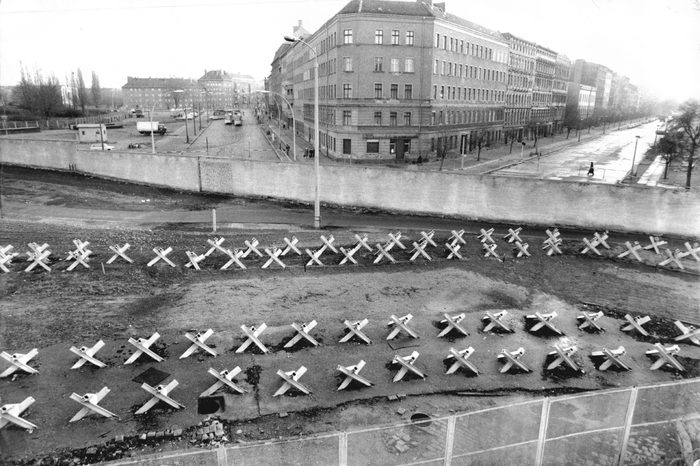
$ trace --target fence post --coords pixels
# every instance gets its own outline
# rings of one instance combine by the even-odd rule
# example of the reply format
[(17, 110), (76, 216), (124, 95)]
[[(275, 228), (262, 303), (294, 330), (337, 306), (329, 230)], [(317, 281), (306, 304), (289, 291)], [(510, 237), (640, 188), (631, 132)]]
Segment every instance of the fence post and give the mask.
[(625, 424), (623, 434), (623, 438), (621, 443), (619, 455), (617, 461), (616, 465), (623, 465), (625, 460), (625, 454), (627, 447), (634, 413), (635, 409), (637, 396), (638, 392), (638, 388), (636, 386), (632, 388), (629, 400), (625, 420)]
[(535, 465), (540, 466), (543, 464), (544, 449), (545, 443), (548, 424), (549, 411), (550, 405), (550, 401), (548, 397), (543, 398), (543, 405), (542, 407), (538, 441), (536, 455), (536, 460)]
[(214, 207), (212, 210), (212, 225), (213, 229), (212, 233), (216, 233), (217, 227), (216, 210)]
[(347, 432), (341, 432), (339, 435), (339, 452), (338, 456), (339, 460), (339, 466), (347, 466), (347, 448), (348, 444), (347, 437)]
[(445, 455), (443, 464), (446, 466), (450, 466), (452, 458), (453, 452), (454, 439), (456, 420), (456, 415), (452, 414), (448, 419), (446, 435)]

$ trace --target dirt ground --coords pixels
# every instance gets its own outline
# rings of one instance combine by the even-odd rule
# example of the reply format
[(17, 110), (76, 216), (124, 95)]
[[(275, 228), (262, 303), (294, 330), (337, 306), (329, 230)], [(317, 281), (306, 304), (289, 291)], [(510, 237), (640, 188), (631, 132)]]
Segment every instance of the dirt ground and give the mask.
[[(18, 402), (31, 394), (37, 401), (24, 416), (40, 427), (31, 433), (11, 427), (0, 430), (0, 459), (21, 465), (43, 457), (48, 465), (92, 461), (202, 444), (194, 439), (197, 425), (207, 415), (197, 396), (215, 381), (206, 370), (242, 368), (236, 380), (246, 391), (243, 395), (224, 393), (215, 414), (225, 421), (228, 442), (236, 442), (283, 437), (394, 422), (419, 411), (434, 415), (492, 406), (523, 398), (667, 381), (700, 375), (700, 347), (680, 344), (687, 373), (648, 370), (652, 361), (644, 354), (657, 340), (669, 344), (678, 333), (672, 321), (677, 318), (700, 324), (700, 290), (696, 268), (685, 273), (613, 258), (625, 248), (617, 243), (601, 257), (579, 255), (579, 243), (564, 242), (564, 256), (548, 257), (533, 243), (531, 258), (509, 256), (502, 262), (483, 257), (477, 237), (467, 237), (463, 261), (447, 261), (445, 243), (450, 232), (436, 231), (437, 248), (427, 248), (434, 260), (409, 263), (409, 251), (393, 250), (398, 263), (373, 265), (374, 255), (361, 251), (358, 266), (337, 266), (342, 254), (323, 254), (324, 267), (304, 267), (306, 259), (296, 256), (285, 259), (288, 267), (262, 270), (263, 258), (246, 259), (247, 270), (219, 270), (226, 258), (215, 252), (203, 262), (201, 271), (184, 268), (186, 250), (204, 253), (211, 234), (168, 227), (139, 228), (115, 223), (106, 228), (45, 218), (37, 222), (14, 218), (0, 221), (0, 245), (12, 244), (22, 254), (30, 241), (50, 244), (53, 272), (23, 273), (26, 255), (15, 259), (11, 273), (0, 275), (0, 349), (13, 353), (40, 350), (31, 365), (41, 373), (0, 379), (1, 402)], [(5, 199), (16, 206), (22, 198), (45, 208), (52, 206), (131, 211), (160, 211), (207, 208), (215, 199), (116, 184), (107, 189), (102, 181), (81, 183), (80, 194), (68, 196), (60, 184), (42, 184), (43, 197), (34, 192), (39, 181), (18, 176), (4, 191)], [(180, 383), (171, 395), (187, 408), (177, 411), (158, 408), (153, 415), (137, 416), (132, 413), (150, 397), (133, 380), (152, 367), (163, 373), (164, 384), (175, 378)], [(292, 227), (286, 230), (253, 228), (224, 231), (227, 247), (240, 247), (254, 236), (264, 246), (283, 245), (282, 237), (297, 236), (301, 248), (319, 248), (319, 232)], [(112, 390), (100, 404), (119, 415), (119, 420), (90, 417), (69, 425), (68, 421), (80, 407), (68, 398), (71, 393), (94, 393), (106, 385)], [(151, 336), (156, 330), (160, 335), (158, 351), (167, 358), (161, 363), (142, 361), (126, 367), (123, 363), (133, 350), (127, 339)], [(585, 373), (544, 370), (553, 343), (577, 345), (576, 359)], [(625, 346), (625, 361), (634, 369), (629, 372), (600, 372), (589, 355), (593, 350)], [(460, 350), (470, 346), (476, 349), (470, 360), (482, 371), (477, 378), (462, 372), (445, 376), (445, 358), (450, 347)], [(339, 392), (337, 365), (355, 365), (362, 359), (368, 363), (361, 374), (374, 383), (372, 387)], [(313, 394), (272, 397), (281, 383), (276, 370), (292, 371), (303, 365), (309, 369), (301, 380)], [(76, 359), (69, 346), (90, 346), (101, 339), (107, 344), (97, 355), (109, 367), (69, 370)], [(421, 353), (415, 365), (428, 376), (393, 383), (392, 357), (415, 352)], [(198, 353), (186, 359), (177, 359), (190, 346), (184, 332), (210, 329), (216, 332), (207, 342), (220, 353), (216, 358)], [(311, 333), (322, 345), (286, 351), (283, 346), (294, 334), (291, 322), (318, 321)], [(245, 339), (240, 325), (257, 326), (264, 322), (268, 327), (261, 337), (272, 353), (234, 352)], [(554, 323), (565, 335), (532, 335), (526, 316), (537, 312), (558, 312)], [(499, 351), (525, 348), (524, 360), (532, 373), (500, 374)], [(67, 272), (66, 256), (75, 238), (90, 241), (90, 267)], [(414, 315), (410, 324), (420, 337), (386, 341), (390, 316)], [(651, 315), (651, 339), (628, 334), (621, 330), (624, 314)], [(343, 320), (370, 320), (365, 329), (373, 344), (338, 342), (344, 333)], [(508, 310), (507, 320), (515, 333), (484, 333), (482, 317), (486, 311)], [(462, 314), (469, 335), (437, 338), (443, 313)], [(590, 333), (577, 329), (578, 314), (601, 310), (606, 314), (600, 321), (606, 332)], [(146, 268), (156, 246), (172, 246), (176, 269), (160, 264)], [(135, 441), (139, 434), (178, 428), (186, 430), (181, 439)], [(123, 261), (107, 264), (110, 245), (129, 243), (132, 266)], [(337, 246), (352, 247), (356, 231), (332, 231)], [(386, 241), (388, 231), (367, 231), (371, 243)], [(402, 231), (409, 244), (420, 237), (417, 231)], [(392, 403), (386, 397), (400, 393), (408, 396)], [(507, 247), (499, 231), (499, 249)]]

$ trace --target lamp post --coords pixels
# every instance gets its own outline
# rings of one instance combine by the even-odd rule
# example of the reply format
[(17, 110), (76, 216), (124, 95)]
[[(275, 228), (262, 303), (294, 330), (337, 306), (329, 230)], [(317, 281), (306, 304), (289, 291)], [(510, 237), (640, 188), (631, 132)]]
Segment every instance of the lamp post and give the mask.
[(288, 42), (298, 42), (309, 48), (313, 52), (314, 60), (314, 157), (315, 179), (314, 221), (314, 228), (320, 229), (320, 168), (319, 161), (320, 157), (319, 142), (319, 112), (318, 103), (319, 93), (318, 70), (318, 58), (316, 50), (304, 40), (300, 38), (285, 36), (284, 39)]
[(155, 154), (155, 147), (154, 134), (153, 125), (152, 114), (155, 108), (155, 102), (149, 112), (150, 128), (152, 148), (152, 154)]
[[(187, 111), (186, 104), (183, 108), (184, 114), (184, 118), (186, 133), (186, 143), (189, 144), (189, 136), (187, 122)], [(173, 93), (180, 94), (184, 94), (185, 90), (179, 89), (181, 90), (177, 90), (173, 91)]]
[(296, 122), (294, 114), (293, 109), (290, 103), (282, 94), (272, 91), (261, 90), (253, 91), (254, 92), (268, 94), (273, 94), (279, 96), (287, 105), (289, 107), (292, 118), (293, 126), (292, 130), (293, 142), (293, 160), (295, 161), (297, 160), (296, 153), (295, 131), (296, 127)]
[(638, 135), (634, 137), (636, 138), (635, 142), (635, 146), (633, 155), (632, 166), (632, 175), (636, 177), (635, 163), (637, 146), (638, 141), (640, 138), (640, 136)]

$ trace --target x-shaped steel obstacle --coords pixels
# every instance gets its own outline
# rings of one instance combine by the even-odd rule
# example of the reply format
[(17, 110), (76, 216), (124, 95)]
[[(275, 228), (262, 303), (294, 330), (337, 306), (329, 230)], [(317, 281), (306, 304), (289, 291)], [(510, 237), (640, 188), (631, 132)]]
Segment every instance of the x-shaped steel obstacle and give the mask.
[(92, 364), (99, 368), (106, 367), (106, 364), (96, 358), (95, 355), (105, 344), (103, 340), (99, 340), (96, 344), (91, 347), (87, 347), (83, 346), (79, 348), (72, 346), (69, 350), (80, 358), (70, 369), (77, 369), (83, 366), (87, 362)]
[(326, 248), (334, 253), (338, 253), (338, 251), (335, 247), (333, 243), (335, 242), (333, 235), (329, 235), (328, 239), (325, 236), (321, 235), (320, 238)]
[(672, 262), (676, 264), (679, 269), (684, 270), (684, 266), (682, 264), (680, 260), (680, 256), (681, 252), (677, 248), (674, 252), (669, 249), (666, 249), (665, 252), (667, 258), (657, 264), (660, 266), (666, 266)]
[(109, 388), (105, 386), (98, 393), (86, 393), (84, 396), (73, 392), (69, 398), (83, 406), (70, 420), (69, 422), (76, 422), (91, 413), (95, 413), (107, 418), (118, 417), (117, 415), (104, 408), (99, 405), (100, 401), (110, 392)]
[(206, 352), (215, 357), (219, 355), (214, 349), (210, 347), (205, 343), (207, 339), (215, 332), (211, 329), (209, 329), (203, 333), (198, 332), (194, 334), (187, 332), (185, 335), (186, 338), (192, 342), (192, 345), (181, 355), (179, 359), (183, 359), (188, 357), (194, 353), (198, 348)]
[(195, 253), (190, 251), (186, 251), (186, 254), (189, 260), (190, 261), (184, 265), (188, 268), (192, 267), (196, 270), (201, 270), (199, 263), (203, 261), (207, 256), (203, 254), (202, 255), (198, 255)]
[(11, 272), (7, 266), (12, 265), (12, 260), (20, 254), (18, 253), (12, 253), (13, 246), (11, 244), (6, 246), (0, 247), (0, 270), (6, 273)]
[(319, 346), (319, 342), (311, 336), (309, 332), (317, 325), (316, 319), (309, 322), (301, 324), (294, 322), (291, 325), (294, 329), (296, 331), (296, 335), (288, 342), (284, 346), (284, 348), (291, 348), (304, 338), (314, 346)]
[(392, 314), (390, 317), (391, 320), (388, 322), (388, 326), (394, 326), (393, 330), (389, 334), (386, 338), (386, 340), (391, 340), (398, 336), (402, 331), (406, 333), (409, 336), (416, 339), (420, 337), (409, 327), (408, 328), (408, 323), (412, 320), (413, 316), (409, 313), (399, 318)]
[(112, 245), (108, 247), (114, 253), (107, 262), (107, 264), (113, 263), (116, 259), (120, 257), (129, 263), (133, 263), (133, 261), (130, 257), (126, 255), (126, 251), (130, 248), (130, 243), (126, 243), (121, 247), (118, 245)]
[(157, 362), (162, 362), (164, 359), (151, 350), (150, 348), (160, 336), (158, 332), (155, 332), (152, 336), (147, 339), (141, 338), (137, 340), (133, 338), (129, 338), (128, 342), (134, 346), (136, 350), (127, 360), (124, 364), (126, 365), (134, 363), (142, 354), (146, 354)]
[(629, 371), (632, 369), (621, 360), (621, 356), (626, 355), (625, 347), (621, 346), (616, 349), (611, 350), (604, 348), (600, 351), (594, 351), (590, 354), (595, 357), (602, 357), (606, 360), (597, 368), (601, 371), (605, 371), (613, 365), (623, 370)]
[(413, 242), (414, 249), (412, 250), (416, 252), (414, 252), (410, 259), (411, 262), (413, 262), (417, 259), (419, 255), (422, 256), (429, 261), (431, 261), (432, 260), (425, 250), (427, 243), (423, 243)]
[(39, 245), (36, 243), (29, 243), (28, 245), (32, 251), (28, 252), (28, 259), (31, 263), (25, 270), (25, 272), (29, 272), (33, 270), (36, 266), (39, 266), (50, 272), (51, 268), (48, 266), (47, 262), (51, 253), (48, 249), (48, 244)]
[(551, 256), (556, 253), (561, 255), (563, 253), (559, 247), (560, 243), (561, 245), (561, 240), (555, 241), (550, 238), (546, 238), (548, 239), (544, 240), (542, 249), (546, 251), (546, 255)]
[[(373, 263), (378, 264), (384, 257), (392, 263), (396, 263), (396, 261), (389, 252), (391, 246), (383, 246), (377, 242), (376, 246), (377, 252), (377, 256)], [(394, 243), (389, 243), (392, 244)]]
[(147, 265), (149, 268), (161, 260), (162, 260), (166, 263), (172, 267), (176, 267), (177, 266), (166, 256), (172, 252), (172, 247), (167, 247), (169, 248), (163, 249), (158, 247), (154, 247), (153, 251), (157, 256), (151, 260)]
[(461, 260), (464, 258), (463, 257), (460, 252), (461, 246), (462, 245), (458, 244), (446, 243), (445, 245), (450, 252), (447, 257), (448, 261), (450, 259), (456, 258)]
[(551, 242), (555, 244), (558, 244), (562, 242), (561, 237), (560, 239), (560, 234), (559, 229), (555, 228), (550, 231), (549, 229), (546, 229), (545, 233), (546, 233), (548, 237), (547, 239)]
[(642, 247), (638, 241), (635, 241), (633, 246), (628, 240), (624, 243), (627, 249), (627, 250), (623, 252), (616, 257), (623, 258), (631, 254), (638, 262), (644, 262), (637, 251), (641, 251)]
[(492, 228), (486, 230), (482, 229), (480, 229), (480, 234), (476, 237), (483, 243), (495, 243), (495, 242), (492, 237), (493, 234), (495, 230)]
[(400, 231), (395, 234), (390, 232), (388, 234), (389, 238), (387, 242), (385, 247), (387, 251), (390, 250), (395, 246), (399, 247), (401, 249), (405, 251), (406, 247), (401, 241), (402, 235)]
[(505, 235), (504, 238), (509, 243), (518, 242), (522, 243), (522, 240), (519, 235), (522, 231), (522, 227), (518, 227), (518, 228), (514, 230), (510, 228), (508, 230), (508, 234)]
[(519, 258), (524, 256), (529, 257), (530, 257), (530, 253), (528, 252), (529, 244), (527, 243), (522, 243), (516, 240), (515, 244), (517, 251), (518, 249), (517, 256)]
[(584, 254), (590, 251), (594, 252), (597, 255), (601, 256), (602, 255), (599, 250), (598, 252), (597, 246), (599, 246), (599, 244), (596, 239), (594, 239), (590, 241), (586, 238), (583, 238), (583, 241), (586, 246), (584, 248), (581, 252), (581, 254)]
[(357, 260), (352, 256), (358, 252), (362, 245), (358, 243), (352, 248), (348, 250), (342, 247), (339, 248), (340, 252), (344, 255), (344, 257), (339, 264), (342, 265), (349, 261), (358, 266)]
[(660, 246), (668, 244), (666, 243), (668, 242), (664, 241), (659, 237), (653, 236), (649, 236), (650, 244), (644, 247), (645, 250), (651, 250), (653, 249), (656, 254), (660, 254), (659, 247)]
[(640, 317), (633, 317), (629, 314), (624, 315), (624, 319), (629, 323), (620, 330), (627, 332), (635, 330), (644, 336), (649, 336), (649, 333), (642, 326), (647, 323), (652, 319), (648, 316)]
[(516, 350), (511, 352), (505, 349), (504, 348), (501, 352), (497, 357), (500, 360), (504, 360), (506, 361), (503, 367), (501, 368), (500, 373), (504, 373), (508, 372), (511, 368), (516, 367), (520, 369), (525, 372), (532, 372), (531, 369), (519, 360), (525, 353), (525, 349), (521, 347)]
[(503, 322), (503, 318), (508, 314), (506, 310), (501, 311), (496, 313), (491, 313), (490, 311), (486, 311), (485, 315), (481, 319), (488, 322), (482, 331), (487, 332), (497, 327), (504, 331), (509, 333), (513, 333), (513, 330)]
[(548, 353), (550, 355), (556, 355), (555, 359), (547, 366), (547, 370), (551, 370), (559, 366), (564, 363), (570, 368), (575, 371), (580, 372), (584, 372), (574, 360), (570, 357), (579, 350), (575, 345), (569, 346), (560, 346), (558, 343), (553, 345), (555, 351)]
[(422, 238), (421, 241), (423, 243), (428, 244), (434, 247), (438, 247), (437, 246), (433, 239), (434, 234), (434, 230), (431, 230), (427, 233), (423, 231), (420, 232)]
[(252, 238), (249, 242), (249, 240), (245, 240), (244, 243), (247, 247), (247, 249), (243, 252), (241, 258), (245, 258), (252, 253), (256, 253), (255, 254), (260, 257), (263, 257), (263, 254), (256, 248), (258, 247), (260, 243), (259, 242), (256, 238)]
[(86, 248), (90, 243), (86, 241), (84, 242), (79, 239), (74, 239), (73, 242), (76, 247), (75, 251), (70, 251), (66, 260), (71, 260), (75, 261), (68, 266), (67, 271), (72, 271), (78, 264), (83, 265), (86, 269), (91, 267), (86, 263), (89, 261), (89, 257), (92, 253), (92, 251)]
[(406, 374), (410, 372), (423, 379), (427, 376), (421, 371), (417, 368), (414, 365), (419, 355), (419, 351), (413, 351), (409, 356), (405, 356), (395, 355), (392, 361), (392, 364), (399, 364), (401, 367), (393, 379), (393, 382), (397, 382), (403, 379)]
[(578, 327), (580, 329), (584, 329), (589, 327), (597, 331), (605, 331), (597, 322), (603, 315), (603, 311), (589, 313), (585, 311), (581, 315), (577, 316), (578, 320), (582, 321)]
[(266, 330), (267, 326), (264, 322), (257, 328), (253, 326), (249, 328), (245, 325), (241, 325), (241, 328), (248, 338), (246, 340), (235, 352), (240, 353), (244, 352), (248, 347), (250, 345), (254, 343), (262, 352), (266, 354), (271, 351), (261, 342), (259, 338), (262, 333)]
[(171, 407), (177, 409), (182, 409), (184, 406), (170, 397), (169, 394), (173, 389), (177, 387), (179, 383), (174, 378), (171, 382), (164, 386), (160, 385), (153, 387), (144, 382), (141, 387), (153, 397), (134, 413), (136, 415), (146, 413), (160, 401), (164, 402)]
[(285, 270), (286, 266), (281, 260), (280, 257), (282, 254), (283, 250), (278, 248), (273, 248), (272, 250), (268, 248), (264, 248), (265, 253), (269, 256), (269, 259), (263, 264), (262, 268), (265, 269), (272, 265), (274, 261), (274, 263), (278, 263), (277, 264)]
[(689, 242), (685, 242), (684, 245), (686, 247), (686, 251), (678, 253), (678, 258), (683, 258), (688, 256), (692, 256), (696, 261), (700, 262), (700, 256), (698, 255), (700, 252), (700, 245), (697, 243), (693, 243), (692, 247)]
[(38, 349), (35, 348), (27, 353), (18, 353), (10, 354), (4, 351), (0, 353), (0, 357), (12, 365), (0, 374), (0, 378), (4, 378), (9, 376), (18, 371), (22, 371), (29, 374), (37, 374), (40, 372), (27, 364), (38, 355)]
[(678, 371), (685, 372), (685, 369), (675, 357), (680, 351), (679, 345), (674, 345), (666, 347), (659, 343), (654, 344), (655, 349), (646, 351), (646, 355), (655, 355), (659, 358), (654, 362), (650, 368), (650, 370), (657, 370), (661, 368), (665, 365), (668, 365)]
[(225, 249), (224, 252), (229, 257), (229, 261), (222, 266), (220, 270), (226, 270), (235, 263), (240, 269), (246, 269), (246, 266), (242, 263), (240, 259), (243, 258), (243, 251), (236, 249), (232, 251), (228, 249)]
[(351, 338), (356, 337), (367, 344), (372, 344), (371, 339), (365, 335), (362, 329), (369, 323), (368, 319), (364, 319), (359, 321), (351, 321), (345, 320), (344, 324), (348, 330), (348, 333), (343, 336), (340, 340), (341, 343), (348, 342)]
[(321, 255), (328, 249), (329, 249), (335, 253), (339, 251), (332, 245), (335, 240), (331, 234), (328, 239), (324, 237), (326, 236), (321, 236), (321, 239), (324, 244), (317, 250), (313, 253), (309, 248), (304, 251), (309, 255), (310, 259), (305, 266), (312, 266), (314, 263), (320, 266), (324, 265), (320, 260)]
[(453, 245), (460, 243), (464, 245), (466, 245), (466, 241), (462, 238), (465, 233), (465, 229), (464, 231), (463, 229), (458, 231), (454, 230), (451, 231), (451, 235), (448, 239), (448, 242)]
[(221, 246), (225, 240), (224, 236), (219, 238), (215, 237), (214, 239), (207, 239), (207, 243), (211, 246), (204, 254), (205, 257), (209, 257), (213, 253), (216, 251), (220, 251), (221, 252), (226, 253), (226, 250)]
[(274, 397), (282, 395), (292, 388), (295, 388), (306, 395), (310, 395), (311, 391), (305, 386), (299, 382), (299, 379), (306, 373), (307, 369), (305, 366), (300, 366), (299, 370), (286, 372), (281, 370), (277, 370), (277, 375), (283, 379), (284, 381), (282, 385), (273, 395)]
[(602, 246), (607, 249), (611, 249), (607, 242), (608, 237), (609, 239), (608, 231), (605, 231), (601, 234), (595, 231), (594, 235), (595, 241), (596, 241), (598, 245), (602, 245)]
[(361, 360), (358, 364), (349, 366), (338, 365), (336, 369), (346, 376), (342, 383), (341, 383), (337, 389), (338, 392), (348, 387), (351, 382), (355, 381), (370, 388), (373, 384), (367, 379), (359, 375), (359, 372), (363, 369), (366, 364), (365, 360)]
[(451, 316), (447, 313), (443, 313), (444, 319), (440, 322), (447, 325), (445, 327), (437, 336), (440, 337), (444, 337), (453, 330), (467, 337), (469, 334), (465, 328), (461, 325), (461, 321), (465, 318), (465, 314), (461, 313)]
[(682, 332), (682, 335), (678, 336), (673, 339), (676, 341), (681, 341), (688, 340), (694, 344), (700, 346), (700, 328), (696, 328), (695, 326), (688, 324), (687, 326), (679, 321), (675, 321), (674, 323), (678, 329)]
[(241, 371), (240, 367), (238, 365), (230, 371), (225, 369), (219, 372), (212, 368), (209, 368), (208, 373), (218, 380), (206, 390), (201, 393), (200, 397), (207, 397), (215, 393), (221, 388), (225, 386), (230, 388), (236, 392), (242, 394), (246, 392), (246, 390), (237, 385), (233, 380)]
[(299, 241), (294, 235), (291, 239), (291, 240), (285, 237), (284, 240), (287, 246), (284, 249), (280, 255), (285, 256), (290, 252), (292, 251), (301, 257), (302, 253), (298, 248), (297, 245)]
[(8, 404), (0, 406), (0, 429), (9, 424), (13, 424), (21, 428), (25, 429), (31, 433), (31, 432), (38, 427), (34, 424), (21, 417), (22, 413), (28, 409), (36, 400), (30, 396), (20, 403)]
[(482, 248), (483, 248), (485, 252), (484, 257), (487, 257), (492, 256), (498, 260), (498, 261), (503, 262), (503, 261), (496, 251), (497, 247), (497, 244), (493, 243), (488, 243), (484, 242), (483, 244), (482, 242)]
[(468, 348), (458, 351), (453, 348), (450, 348), (447, 358), (450, 359), (454, 359), (454, 363), (447, 369), (446, 374), (451, 374), (456, 372), (461, 367), (475, 375), (479, 375), (479, 372), (475, 365), (467, 360), (474, 352), (474, 348), (470, 346)]
[(557, 317), (556, 311), (552, 311), (554, 312), (544, 314), (537, 312), (532, 315), (527, 315), (526, 318), (535, 320), (539, 321), (530, 328), (530, 332), (536, 332), (540, 330), (544, 327), (546, 327), (555, 333), (559, 335), (563, 335), (563, 333), (552, 324), (552, 320)]
[(369, 240), (366, 234), (360, 236), (357, 234), (353, 235), (358, 242), (357, 245), (358, 245), (366, 249), (370, 252), (373, 252), (373, 250), (371, 246), (370, 246), (368, 242)]

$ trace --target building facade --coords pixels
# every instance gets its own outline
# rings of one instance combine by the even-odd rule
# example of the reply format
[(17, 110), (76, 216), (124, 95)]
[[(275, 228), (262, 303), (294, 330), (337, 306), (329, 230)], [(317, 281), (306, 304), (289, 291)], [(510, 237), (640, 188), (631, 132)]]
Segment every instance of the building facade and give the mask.
[(530, 128), (539, 136), (545, 137), (551, 135), (553, 131), (554, 114), (553, 101), (553, 82), (555, 77), (557, 53), (538, 44), (536, 48), (534, 81), (532, 105), (530, 116)]
[(384, 160), (403, 160), (429, 157), (444, 149), (466, 152), (502, 139), (507, 79), (508, 46), (499, 34), (445, 12), (444, 5), (424, 1), (406, 2), (375, 0), (352, 0), (316, 32), (303, 38), (314, 50), (299, 42), (282, 45), (275, 54), (268, 83), (269, 91), (284, 95), (293, 105), (297, 131), (311, 141), (313, 137), (314, 51), (318, 54), (320, 146), (330, 157)]
[(200, 103), (202, 98), (200, 94), (202, 90), (196, 81), (192, 79), (174, 78), (149, 78), (127, 77), (127, 83), (121, 88), (125, 107), (132, 108), (166, 110), (183, 107), (191, 107)]
[(564, 55), (557, 54), (555, 65), (555, 70), (552, 91), (552, 110), (553, 128), (554, 132), (561, 132), (564, 126), (569, 82), (571, 78), (571, 62), (569, 58)]
[(571, 82), (568, 87), (567, 107), (566, 112), (578, 117), (578, 126), (582, 126), (590, 122), (595, 113), (595, 107), (597, 99), (597, 91), (596, 87)]
[(229, 73), (223, 70), (205, 70), (204, 75), (197, 80), (205, 99), (207, 108), (212, 109), (231, 109), (236, 108), (247, 103), (248, 96), (251, 92), (254, 82), (253, 76)]
[(597, 119), (607, 117), (612, 86), (613, 73), (610, 69), (602, 65), (579, 59), (575, 61), (573, 75), (573, 82), (588, 86), (596, 87), (596, 92), (595, 113), (592, 117)]
[(535, 65), (537, 50), (537, 44), (517, 37), (506, 32), (503, 36), (508, 42), (508, 67), (504, 130), (509, 137), (519, 140), (526, 136), (527, 129), (531, 119), (530, 114), (533, 103), (533, 93), (535, 76)]

